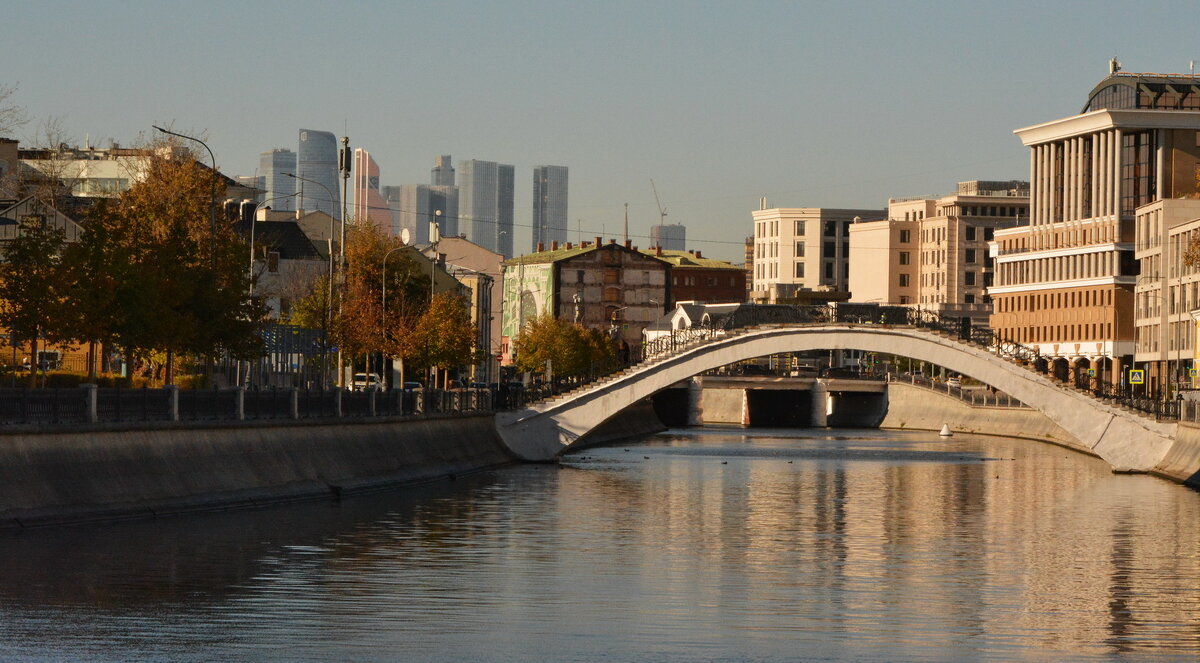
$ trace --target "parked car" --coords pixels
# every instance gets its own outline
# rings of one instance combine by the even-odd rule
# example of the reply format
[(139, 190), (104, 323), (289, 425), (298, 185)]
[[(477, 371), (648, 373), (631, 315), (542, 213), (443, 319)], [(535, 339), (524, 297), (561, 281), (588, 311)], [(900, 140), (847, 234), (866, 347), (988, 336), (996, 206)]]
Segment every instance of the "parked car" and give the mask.
[(959, 388), (962, 386), (961, 377), (957, 376), (952, 376), (947, 379), (946, 383), (948, 387)]
[(412, 381), (414, 382), (403, 382), (403, 391), (410, 392), (419, 391), (423, 389), (423, 385), (419, 382)]
[(379, 375), (374, 373), (355, 373), (351, 382), (350, 387), (352, 391), (362, 391), (382, 388), (382, 381)]

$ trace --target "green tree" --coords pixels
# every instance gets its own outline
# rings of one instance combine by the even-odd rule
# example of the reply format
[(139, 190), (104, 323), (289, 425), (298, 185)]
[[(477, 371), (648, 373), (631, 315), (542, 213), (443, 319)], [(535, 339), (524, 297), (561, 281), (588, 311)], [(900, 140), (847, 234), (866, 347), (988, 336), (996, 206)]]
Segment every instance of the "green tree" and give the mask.
[(3, 261), (0, 265), (0, 325), (8, 329), (15, 339), (27, 341), (31, 344), (31, 387), (35, 383), (39, 354), (39, 339), (44, 338), (53, 342), (65, 341), (64, 322), (69, 292), (62, 267), (62, 254), (65, 243), (65, 232), (39, 219), (23, 222), (18, 235), (3, 247)]
[(470, 318), (470, 313), (463, 297), (455, 293), (444, 292), (435, 294), (430, 305), (417, 321), (411, 335), (411, 361), (416, 367), (426, 369), (435, 367), (447, 369), (475, 363), (477, 331)]

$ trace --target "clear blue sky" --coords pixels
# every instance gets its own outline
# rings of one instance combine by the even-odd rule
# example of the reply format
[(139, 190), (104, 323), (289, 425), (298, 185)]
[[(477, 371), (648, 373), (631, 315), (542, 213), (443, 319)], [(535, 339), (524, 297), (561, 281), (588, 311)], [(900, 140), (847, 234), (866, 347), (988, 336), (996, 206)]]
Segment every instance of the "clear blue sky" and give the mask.
[(34, 119), (17, 138), (31, 141), (39, 121), (58, 115), (73, 139), (134, 144), (157, 123), (207, 135), (221, 169), (228, 174), (254, 174), (261, 150), (296, 146), (299, 127), (331, 131), (370, 151), (381, 167), (383, 184), (426, 183), (436, 154), (513, 163), (517, 166), (516, 248), (528, 247), (532, 167), (544, 164), (569, 166), (572, 239), (578, 222), (585, 236), (619, 236), (625, 203), (629, 202), (631, 234), (644, 236), (659, 219), (649, 179), (655, 179), (670, 221), (687, 225), (690, 247), (737, 262), (759, 197), (766, 196), (772, 206), (884, 207), (889, 196), (945, 194), (960, 180), (1028, 178), (1028, 156), (1011, 130), (1077, 113), (1115, 54), (1129, 71), (1187, 72), (1189, 60), (1200, 60), (1195, 2), (660, 2), (655, 0), (587, 2), (128, 2), (0, 0), (0, 84), (20, 83), (15, 99)]

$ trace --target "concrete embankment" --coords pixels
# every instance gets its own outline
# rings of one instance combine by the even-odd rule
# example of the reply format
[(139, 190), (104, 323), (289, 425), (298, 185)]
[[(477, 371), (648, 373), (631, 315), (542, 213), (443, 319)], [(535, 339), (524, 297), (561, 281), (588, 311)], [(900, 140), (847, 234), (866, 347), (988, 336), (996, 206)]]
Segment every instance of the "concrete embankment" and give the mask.
[(1194, 488), (1200, 489), (1200, 425), (1189, 423), (1180, 423), (1177, 428), (1175, 442), (1160, 464), (1153, 470), (1154, 474), (1179, 481)]
[(887, 413), (880, 427), (885, 428), (910, 429), (938, 431), (946, 424), (955, 431), (1039, 440), (1071, 448), (1092, 455), (1096, 455), (1043, 414), (1034, 409), (973, 406), (960, 400), (922, 387), (901, 383), (890, 383), (888, 387), (888, 400)]
[(98, 427), (89, 430), (0, 434), (0, 529), (150, 516), (201, 510), (249, 506), (272, 502), (335, 497), (344, 494), (437, 479), (513, 462), (513, 458), (497, 437), (491, 414), (410, 420), (391, 419), (345, 420), (338, 422), (264, 422), (255, 424), (201, 425), (151, 429)]
[[(888, 413), (880, 427), (925, 430), (940, 430), (943, 424), (948, 424), (953, 431), (998, 435), (1043, 441), (1070, 448), (1091, 455), (1096, 455), (1043, 414), (1032, 409), (973, 406), (951, 397), (916, 386), (899, 383), (890, 383), (888, 395)], [(1176, 429), (1175, 438), (1169, 452), (1149, 473), (1200, 489), (1200, 424), (1179, 423)]]
[(570, 447), (572, 449), (579, 449), (609, 444), (625, 439), (664, 431), (668, 428), (656, 414), (651, 399), (646, 399), (627, 408), (598, 426)]

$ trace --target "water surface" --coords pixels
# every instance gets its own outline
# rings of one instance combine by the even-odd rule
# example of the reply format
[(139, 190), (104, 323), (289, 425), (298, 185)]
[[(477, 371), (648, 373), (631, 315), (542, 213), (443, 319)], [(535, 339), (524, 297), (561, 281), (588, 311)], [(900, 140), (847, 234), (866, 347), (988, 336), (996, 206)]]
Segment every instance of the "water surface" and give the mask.
[(579, 451), (557, 465), (519, 466), (416, 489), (345, 500), (143, 522), (25, 532), (0, 537), (0, 660), (245, 661), (748, 661), (1196, 660), (1200, 652), (1200, 493), (1152, 477), (1112, 475), (1104, 463), (1050, 445), (999, 438), (871, 431), (755, 431), (706, 429), (656, 435), (620, 446)]

